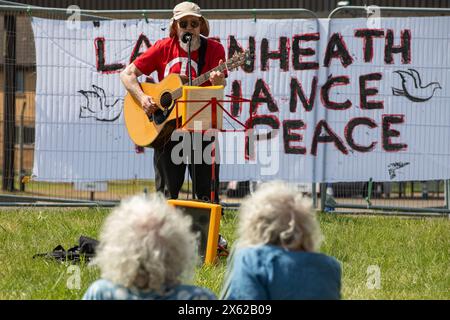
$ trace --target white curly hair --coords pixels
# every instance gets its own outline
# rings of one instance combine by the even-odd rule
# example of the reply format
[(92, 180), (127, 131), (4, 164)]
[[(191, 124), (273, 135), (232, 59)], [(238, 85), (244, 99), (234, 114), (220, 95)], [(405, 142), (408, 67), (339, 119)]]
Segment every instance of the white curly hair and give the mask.
[(159, 194), (133, 196), (123, 201), (107, 218), (101, 230), (99, 245), (94, 263), (99, 266), (102, 278), (107, 279), (117, 284), (130, 288), (136, 288), (142, 290), (153, 290), (161, 293), (165, 288), (173, 286), (192, 279), (198, 258), (197, 253), (198, 237), (191, 231), (192, 219), (189, 215), (184, 215), (176, 208), (167, 204), (166, 200)]
[(299, 250), (313, 252), (318, 250), (323, 237), (312, 206), (312, 202), (310, 198), (304, 196), (292, 187), (285, 183), (280, 181), (273, 181), (261, 185), (256, 192), (244, 200), (240, 208), (240, 218), (238, 230), (238, 246), (242, 247), (268, 244), (280, 246), (289, 250)]

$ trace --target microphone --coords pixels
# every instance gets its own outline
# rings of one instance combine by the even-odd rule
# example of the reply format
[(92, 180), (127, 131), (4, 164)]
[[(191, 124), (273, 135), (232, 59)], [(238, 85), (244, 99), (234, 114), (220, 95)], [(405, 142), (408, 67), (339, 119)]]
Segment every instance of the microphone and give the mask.
[(191, 41), (193, 35), (191, 34), (193, 33), (187, 32), (183, 34), (182, 39), (183, 43), (186, 43)]

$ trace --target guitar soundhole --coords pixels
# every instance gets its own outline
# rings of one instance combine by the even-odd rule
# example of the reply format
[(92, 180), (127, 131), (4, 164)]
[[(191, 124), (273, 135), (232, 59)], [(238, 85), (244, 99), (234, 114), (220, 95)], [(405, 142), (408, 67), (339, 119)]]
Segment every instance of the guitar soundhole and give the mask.
[(172, 104), (172, 100), (173, 102), (172, 95), (168, 92), (166, 92), (162, 94), (160, 101), (161, 106), (165, 109), (168, 109)]
[(152, 114), (152, 119), (157, 125), (161, 124), (165, 121), (168, 116), (170, 112), (169, 108), (171, 107), (173, 101), (172, 96), (169, 92), (166, 92), (161, 95), (160, 104), (165, 110), (166, 111), (162, 111), (161, 108), (154, 112), (153, 116)]

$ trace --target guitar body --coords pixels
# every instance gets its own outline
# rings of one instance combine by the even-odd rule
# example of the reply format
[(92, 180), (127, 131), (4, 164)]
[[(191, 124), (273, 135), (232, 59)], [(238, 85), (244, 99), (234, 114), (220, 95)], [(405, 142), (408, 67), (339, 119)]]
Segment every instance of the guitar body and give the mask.
[(159, 83), (141, 83), (141, 88), (145, 94), (152, 97), (156, 104), (166, 110), (165, 113), (161, 110), (156, 111), (154, 115), (148, 116), (142, 108), (141, 104), (128, 93), (127, 94), (124, 101), (124, 112), (125, 122), (130, 138), (136, 145), (146, 147), (157, 147), (163, 145), (173, 131), (176, 127), (175, 120), (176, 120), (175, 101), (170, 94), (183, 86), (183, 82), (179, 75), (175, 74), (170, 74)]

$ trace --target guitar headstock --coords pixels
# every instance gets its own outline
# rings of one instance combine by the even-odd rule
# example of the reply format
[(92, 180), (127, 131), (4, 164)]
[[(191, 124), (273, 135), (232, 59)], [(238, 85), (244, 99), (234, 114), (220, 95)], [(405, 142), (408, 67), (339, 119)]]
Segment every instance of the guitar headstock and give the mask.
[(253, 57), (253, 54), (249, 51), (251, 50), (247, 50), (243, 52), (235, 52), (233, 56), (225, 62), (227, 69), (230, 71), (237, 69), (239, 67), (244, 64), (249, 64), (252, 62), (250, 61)]

